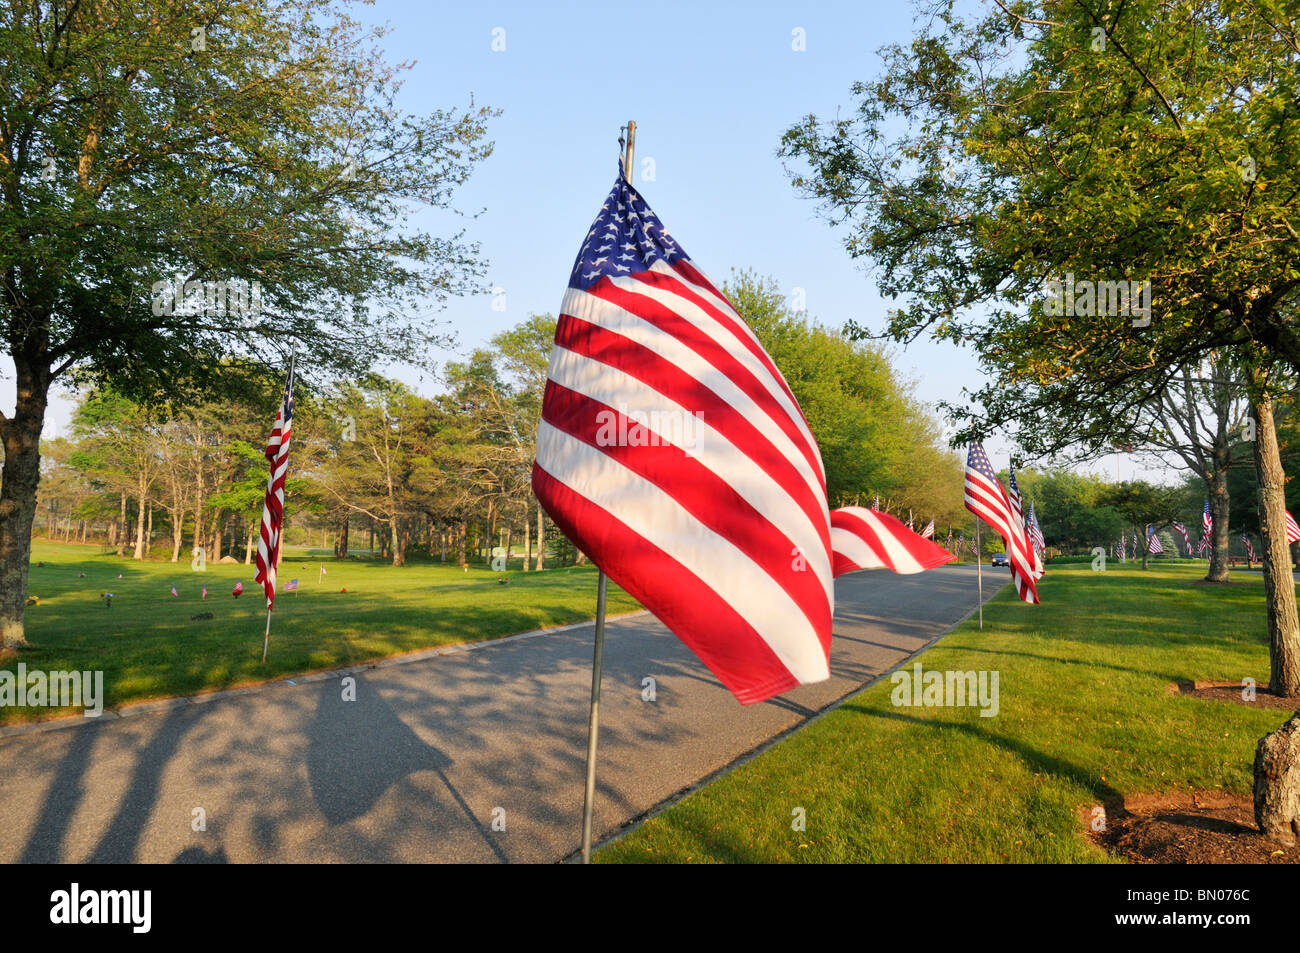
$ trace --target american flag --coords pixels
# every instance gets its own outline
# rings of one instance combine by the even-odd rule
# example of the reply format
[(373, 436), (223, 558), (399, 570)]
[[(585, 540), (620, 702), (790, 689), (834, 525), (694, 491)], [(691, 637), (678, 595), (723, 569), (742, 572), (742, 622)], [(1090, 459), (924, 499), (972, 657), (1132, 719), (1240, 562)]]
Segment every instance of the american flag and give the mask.
[(1009, 558), (1013, 581), (1020, 597), (1024, 602), (1035, 603), (1039, 601), (1036, 589), (1033, 557), (1021, 524), (1017, 521), (1010, 502), (995, 474), (981, 444), (971, 443), (965, 471), (964, 496), (966, 507), (987, 523), (1002, 536)]
[(1203, 534), (1200, 540), (1197, 550), (1198, 554), (1203, 554), (1212, 550), (1212, 544), (1210, 538), (1207, 534)]
[(579, 250), (560, 311), (539, 426), (531, 486), (544, 508), (570, 541), (685, 642), (743, 705), (759, 702), (797, 685), (828, 679), (833, 596), (829, 509), (820, 450), (787, 383), (749, 327), (686, 254), (621, 172)]
[(1257, 561), (1253, 546), (1248, 534), (1243, 532), (1241, 536), (1241, 539), (1245, 545), (1248, 561), (1251, 562)]
[(279, 558), (284, 507), (288, 455), (292, 426), (294, 368), (292, 358), (280, 408), (275, 419), (270, 439), (264, 454), (270, 466), (256, 560), (255, 582), (260, 583), (265, 591), (268, 610), (272, 609), (275, 595), (277, 564)]
[(1040, 553), (1045, 550), (1045, 538), (1036, 516), (1034, 504), (1031, 501), (1028, 519), (1028, 531), (1031, 541), (1035, 547)]
[(1040, 555), (1030, 539), (1022, 503), (1022, 499), (1015, 476), (1014, 467), (1009, 464), (1009, 480), (1007, 495), (1014, 521), (1014, 526), (1020, 530), (1023, 544), (1023, 550), (1029, 555), (1035, 579), (1040, 578), (1044, 573)]
[(1150, 554), (1163, 554), (1163, 548), (1157, 533), (1153, 531), (1149, 525), (1147, 528), (1148, 537), (1147, 552)]
[(1211, 535), (1213, 522), (1211, 516), (1209, 503), (1207, 498), (1204, 504), (1203, 517), (1202, 521), (1203, 535), (1206, 536)]
[(1119, 543), (1120, 550), (1119, 557), (1122, 563), (1127, 561), (1127, 535), (1125, 531), (1121, 536), (1121, 539)]
[(919, 536), (924, 539), (933, 539), (935, 532), (935, 522), (932, 518), (923, 529)]
[(1286, 511), (1286, 538), (1288, 544), (1300, 541), (1300, 527), (1292, 516), (1289, 511)]
[(875, 496), (871, 509), (874, 511), (879, 511), (879, 497), (878, 492)]
[(1136, 560), (1138, 556), (1137, 531), (1135, 526), (1135, 531), (1133, 536), (1131, 539), (1131, 546), (1130, 555), (1131, 559)]
[(947, 534), (947, 539), (945, 545), (946, 548), (951, 548), (952, 540), (952, 532), (950, 527)]
[(917, 573), (955, 560), (956, 556), (904, 526), (900, 520), (888, 514), (859, 507), (847, 507), (830, 511), (834, 576), (863, 569), (886, 568), (901, 574)]
[(1192, 556), (1193, 549), (1189, 533), (1185, 525), (1178, 521), (1174, 521), (1172, 525), (1175, 530), (1180, 533), (1184, 540), (1188, 556)]

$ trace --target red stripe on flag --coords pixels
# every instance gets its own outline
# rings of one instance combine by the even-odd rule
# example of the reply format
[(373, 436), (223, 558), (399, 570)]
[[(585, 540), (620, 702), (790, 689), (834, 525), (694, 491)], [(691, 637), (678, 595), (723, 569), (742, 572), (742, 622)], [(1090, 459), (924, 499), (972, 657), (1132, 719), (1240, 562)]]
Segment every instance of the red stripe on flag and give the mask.
[(797, 545), (723, 480), (696, 459), (674, 446), (641, 446), (600, 445), (592, 436), (591, 421), (604, 410), (629, 424), (637, 424), (613, 408), (550, 381), (548, 385), (543, 417), (549, 424), (590, 445), (647, 480), (677, 502), (704, 525), (733, 544), (761, 568), (787, 594), (814, 624), (830, 625), (831, 610), (826, 591), (814, 573), (791, 570)]
[[(701, 412), (705, 422), (772, 477), (818, 528), (827, 553), (830, 549), (825, 504), (812, 493), (806, 480), (784, 454), (743, 415), (704, 384), (660, 355), (613, 331), (568, 315), (561, 315), (557, 325), (556, 344), (575, 353), (615, 368), (666, 396), (689, 412)], [(556, 382), (548, 381), (544, 406), (550, 398), (550, 387)], [(594, 433), (595, 427), (588, 421), (587, 426)]]
[[(602, 508), (578, 494), (535, 464), (532, 476), (532, 487), (564, 534), (583, 552), (603, 551), (603, 568), (609, 578), (640, 602), (657, 601), (657, 617), (685, 643), (742, 704), (754, 704), (799, 684), (759, 634), (727, 603), (697, 576)], [(664, 585), (676, 593), (676, 598), (665, 603), (655, 598)]]

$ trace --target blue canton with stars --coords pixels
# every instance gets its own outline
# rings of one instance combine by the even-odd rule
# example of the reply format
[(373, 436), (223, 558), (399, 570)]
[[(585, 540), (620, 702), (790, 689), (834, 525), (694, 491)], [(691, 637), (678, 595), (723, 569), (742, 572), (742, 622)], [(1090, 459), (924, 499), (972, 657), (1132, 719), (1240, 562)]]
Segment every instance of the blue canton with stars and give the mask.
[(605, 276), (618, 277), (646, 271), (657, 261), (674, 262), (688, 257), (667, 231), (645, 201), (623, 176), (620, 169), (619, 176), (586, 238), (576, 260), (569, 286), (585, 290)]
[(978, 443), (972, 443), (969, 448), (967, 468), (972, 469), (984, 476), (991, 484), (997, 484), (998, 480), (993, 470), (982, 445)]

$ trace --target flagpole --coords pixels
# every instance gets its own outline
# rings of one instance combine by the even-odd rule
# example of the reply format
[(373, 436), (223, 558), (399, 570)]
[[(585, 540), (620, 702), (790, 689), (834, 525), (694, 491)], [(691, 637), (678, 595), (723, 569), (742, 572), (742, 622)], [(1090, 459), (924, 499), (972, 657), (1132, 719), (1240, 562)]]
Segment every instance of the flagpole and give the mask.
[(269, 642), (269, 632), (271, 621), (271, 607), (268, 605), (264, 638), (264, 649), (262, 659), (262, 664), (265, 665), (267, 657)]
[(977, 570), (979, 625), (980, 630), (983, 631), (983, 617), (982, 608), (983, 604), (982, 593), (982, 560), (981, 529), (980, 520), (977, 515), (976, 522), (976, 548)]
[(605, 573), (601, 570), (598, 575), (597, 603), (588, 738), (582, 835), (582, 864), (589, 864), (590, 860), (594, 807), (596, 764), (598, 737), (600, 691), (603, 668), (603, 654), (607, 581)]
[[(603, 669), (603, 654), (606, 606), (607, 578), (602, 568), (598, 570), (598, 578), (592, 677), (590, 702), (582, 832), (581, 863), (590, 864), (595, 793), (597, 749), (598, 745), (600, 688)], [(623, 147), (622, 161), (624, 178), (630, 183), (632, 169), (636, 123), (628, 120), (626, 141), (620, 136), (620, 143)]]

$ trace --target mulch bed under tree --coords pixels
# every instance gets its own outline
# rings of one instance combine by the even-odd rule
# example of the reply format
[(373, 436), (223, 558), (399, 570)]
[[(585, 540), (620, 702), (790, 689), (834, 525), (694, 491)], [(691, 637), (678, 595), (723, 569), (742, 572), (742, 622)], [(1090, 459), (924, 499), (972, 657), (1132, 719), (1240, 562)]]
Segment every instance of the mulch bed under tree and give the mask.
[(1207, 681), (1198, 680), (1190, 682), (1185, 681), (1169, 686), (1170, 693), (1218, 701), (1231, 702), (1253, 708), (1268, 708), (1292, 712), (1300, 708), (1296, 698), (1275, 695), (1268, 690), (1267, 683), (1255, 686), (1253, 698), (1248, 698), (1241, 682)]
[(1251, 798), (1214, 792), (1199, 792), (1192, 794), (1150, 795), (1130, 797), (1124, 803), (1106, 806), (1105, 830), (1093, 831), (1091, 811), (1082, 812), (1090, 839), (1106, 850), (1135, 863), (1168, 864), (1300, 864), (1300, 845), (1286, 849), (1261, 835), (1255, 823)]

